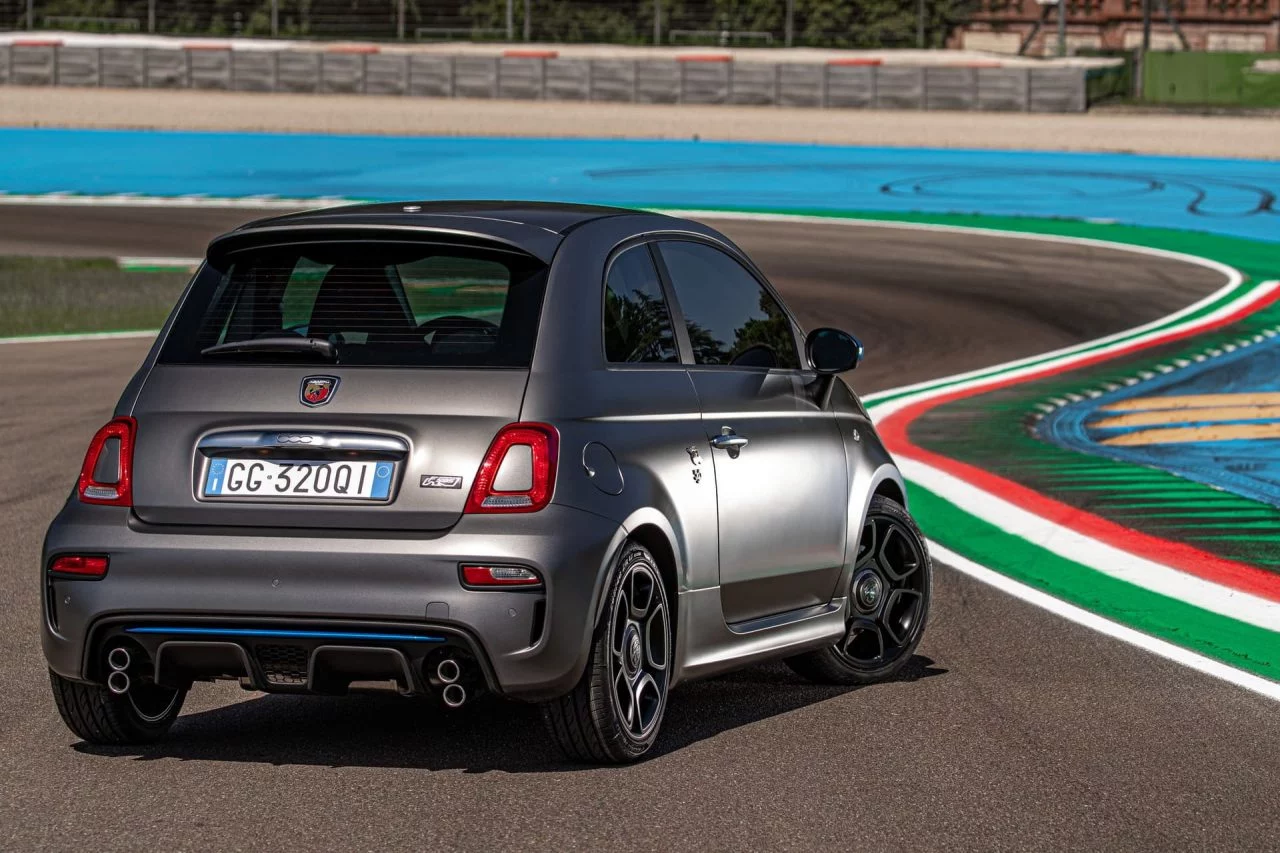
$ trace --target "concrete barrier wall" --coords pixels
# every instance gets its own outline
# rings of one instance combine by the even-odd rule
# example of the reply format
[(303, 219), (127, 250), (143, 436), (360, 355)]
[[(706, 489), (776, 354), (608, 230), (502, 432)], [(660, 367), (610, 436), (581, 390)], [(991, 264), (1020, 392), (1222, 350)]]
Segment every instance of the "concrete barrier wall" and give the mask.
[(35, 41), (0, 47), (0, 84), (163, 88), (394, 95), (421, 97), (601, 101), (677, 104), (753, 104), (849, 109), (853, 108), (1073, 112), (1087, 109), (1085, 69), (874, 65), (863, 63), (736, 63), (715, 55), (649, 60), (569, 59), (553, 55), (447, 56), (345, 49), (320, 50), (242, 51), (199, 45), (184, 49), (77, 47)]

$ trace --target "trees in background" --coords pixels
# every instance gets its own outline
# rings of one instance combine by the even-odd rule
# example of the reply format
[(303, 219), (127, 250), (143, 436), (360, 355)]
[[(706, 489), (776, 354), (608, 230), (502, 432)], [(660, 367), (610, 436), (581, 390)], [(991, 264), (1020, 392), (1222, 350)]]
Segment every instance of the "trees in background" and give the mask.
[[(403, 1), (407, 37), (421, 26), (426, 36), (465, 38), (470, 31), (492, 38), (504, 36), (508, 18), (507, 0), (276, 0), (278, 36), (289, 37), (395, 38), (400, 5)], [(916, 46), (918, 0), (793, 0), (793, 38), (796, 45), (866, 48)], [(651, 44), (654, 35), (654, 0), (513, 0), (514, 37), (521, 39), (527, 4), (531, 38), (536, 41)], [(729, 34), (729, 43), (756, 46), (768, 43), (756, 34), (771, 33), (773, 45), (781, 45), (785, 30), (786, 0), (661, 0), (663, 40), (668, 41), (672, 30), (698, 31), (715, 35), (683, 35), (680, 43), (717, 43), (721, 32)], [(272, 0), (155, 0), (156, 31), (195, 35), (271, 35)], [(133, 20), (142, 31), (148, 27), (148, 0), (33, 0), (37, 28), (43, 28), (47, 17), (59, 18), (52, 27), (95, 30), (126, 29)], [(950, 28), (962, 20), (972, 0), (927, 0), (925, 27), (926, 46), (941, 47)], [(0, 28), (25, 28), (27, 0), (0, 0)]]

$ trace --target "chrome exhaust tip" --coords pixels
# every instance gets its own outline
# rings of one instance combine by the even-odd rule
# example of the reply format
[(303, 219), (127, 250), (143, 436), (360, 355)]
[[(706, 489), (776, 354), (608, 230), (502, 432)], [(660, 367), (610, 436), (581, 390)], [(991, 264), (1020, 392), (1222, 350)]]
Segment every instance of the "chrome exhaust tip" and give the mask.
[(450, 683), (445, 686), (442, 692), (442, 699), (445, 705), (451, 708), (457, 708), (462, 706), (467, 700), (467, 692), (460, 684), (454, 683)]
[(112, 648), (107, 657), (107, 661), (111, 669), (118, 672), (123, 672), (129, 667), (132, 659), (129, 651), (123, 647)]
[(461, 677), (462, 672), (461, 667), (457, 660), (453, 658), (446, 658), (437, 665), (436, 673), (439, 680), (447, 685), (455, 684)]
[(126, 673), (120, 670), (115, 670), (108, 675), (107, 684), (108, 688), (113, 694), (120, 695), (124, 694), (130, 689), (130, 678)]

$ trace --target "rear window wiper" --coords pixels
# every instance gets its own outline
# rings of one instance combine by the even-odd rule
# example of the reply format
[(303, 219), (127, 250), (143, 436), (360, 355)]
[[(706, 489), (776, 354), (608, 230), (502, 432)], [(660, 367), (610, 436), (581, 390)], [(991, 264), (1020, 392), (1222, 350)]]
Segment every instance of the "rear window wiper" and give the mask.
[(228, 342), (207, 347), (201, 350), (201, 356), (216, 356), (236, 354), (264, 354), (279, 353), (310, 356), (333, 362), (338, 362), (338, 350), (330, 341), (316, 338), (306, 338), (294, 336), (279, 336)]

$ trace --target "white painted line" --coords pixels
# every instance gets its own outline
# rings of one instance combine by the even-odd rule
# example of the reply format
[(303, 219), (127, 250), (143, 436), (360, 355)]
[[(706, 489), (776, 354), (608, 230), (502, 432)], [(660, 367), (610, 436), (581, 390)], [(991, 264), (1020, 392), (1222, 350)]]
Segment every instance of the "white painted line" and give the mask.
[(1274, 682), (1141, 632), (1054, 597), (974, 562), (930, 540), (930, 551), (935, 560), (1019, 599), (1053, 613), (1067, 620), (1270, 699), (1280, 701), (1280, 683)]
[(153, 338), (159, 333), (159, 329), (151, 330), (119, 331), (103, 332), (37, 335), (8, 337), (0, 338), (0, 345), (15, 344), (54, 343), (135, 338)]
[(115, 259), (119, 268), (126, 269), (141, 267), (154, 268), (194, 269), (203, 262), (203, 258), (159, 257), (119, 257)]
[(31, 195), (25, 194), (11, 194), (0, 192), (0, 204), (30, 205), (110, 207), (114, 206), (199, 209), (297, 210), (360, 203), (356, 200), (339, 197), (318, 197), (294, 199), (257, 196), (241, 197), (180, 196), (174, 197), (119, 194), (96, 196), (57, 193)]

